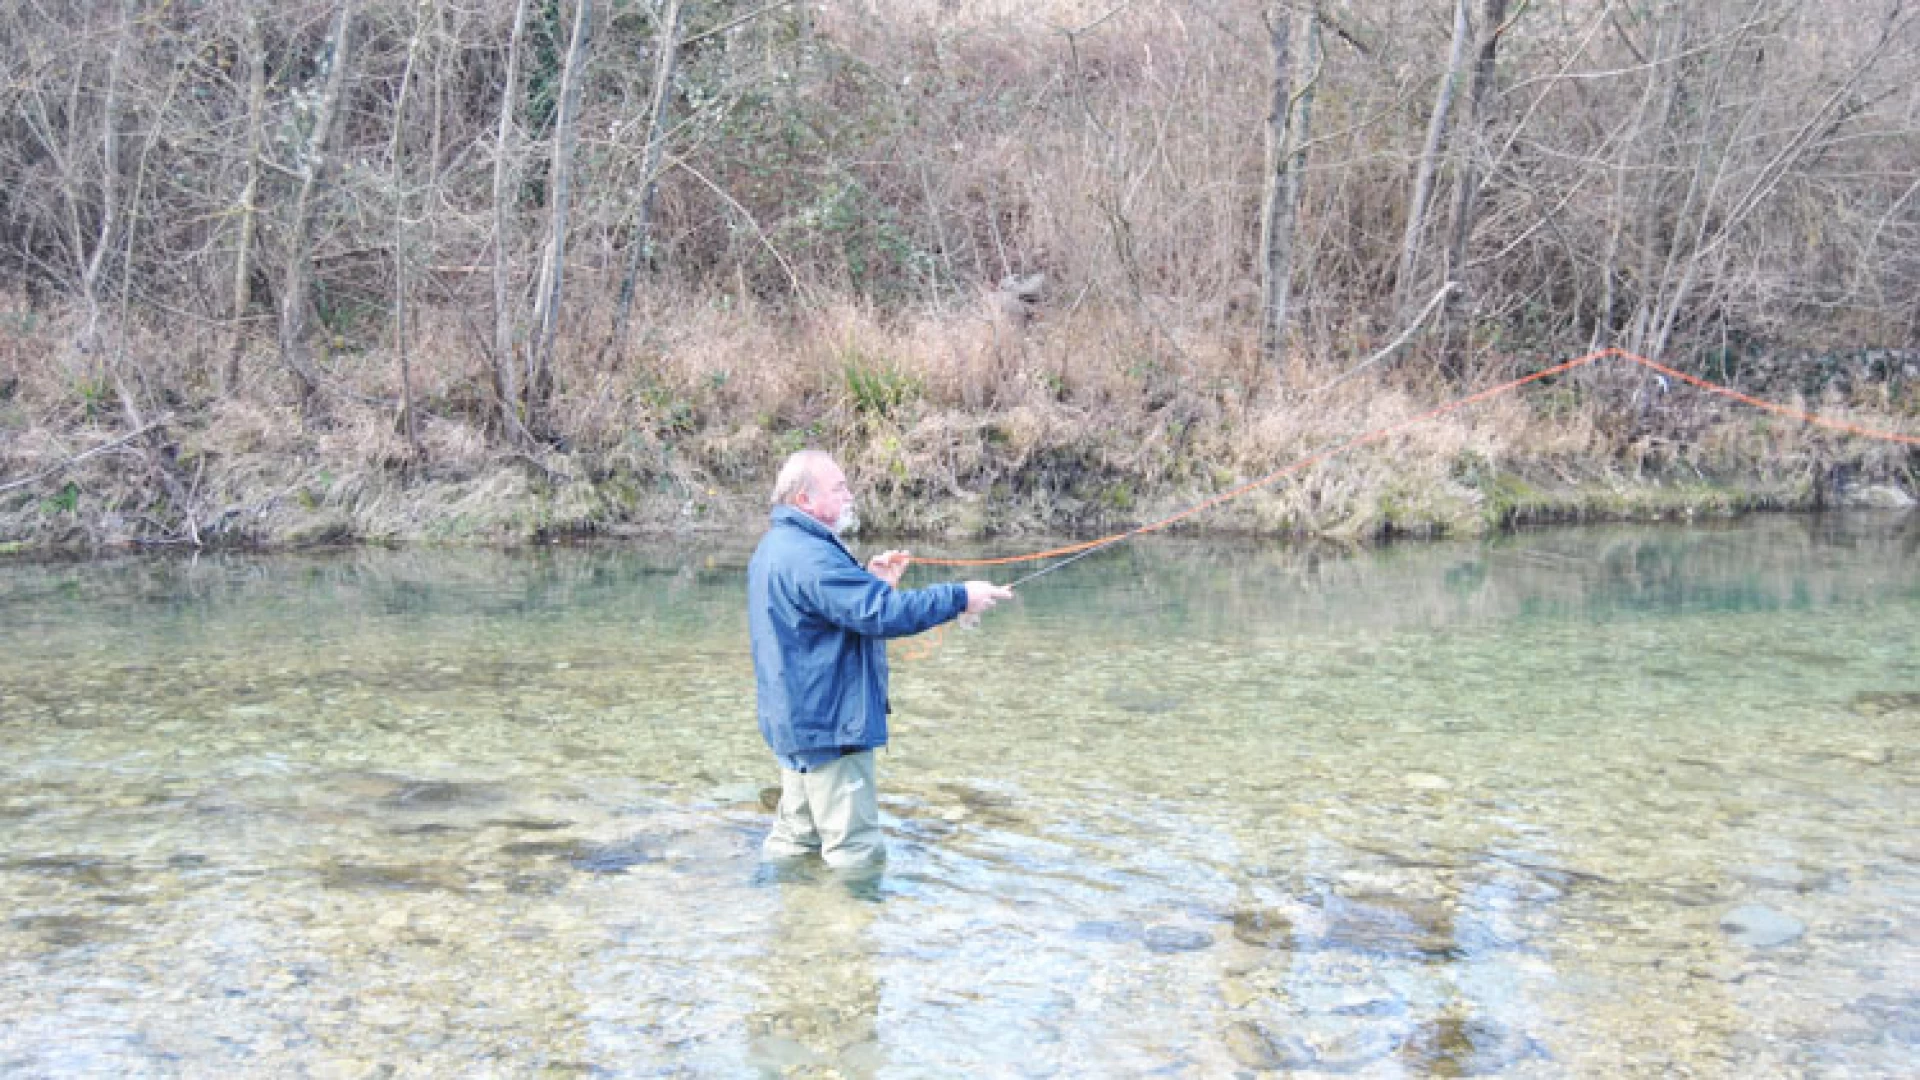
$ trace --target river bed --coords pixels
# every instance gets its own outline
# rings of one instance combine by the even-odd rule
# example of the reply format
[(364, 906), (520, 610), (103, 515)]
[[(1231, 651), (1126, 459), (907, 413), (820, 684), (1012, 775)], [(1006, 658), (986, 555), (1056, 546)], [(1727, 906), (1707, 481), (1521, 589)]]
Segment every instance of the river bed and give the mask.
[(878, 882), (762, 867), (756, 855), (777, 773), (755, 730), (742, 581), (750, 543), (525, 551), (418, 551), (0, 565), (0, 1074), (11, 1076), (1372, 1076), (1908, 1076), (1920, 1044), (1920, 518), (1911, 517), (1766, 517), (1713, 525), (1552, 530), (1484, 541), (1344, 552), (1186, 538), (1136, 541), (1038, 580), (983, 621), (892, 646), (894, 739), (878, 763), (891, 861)]

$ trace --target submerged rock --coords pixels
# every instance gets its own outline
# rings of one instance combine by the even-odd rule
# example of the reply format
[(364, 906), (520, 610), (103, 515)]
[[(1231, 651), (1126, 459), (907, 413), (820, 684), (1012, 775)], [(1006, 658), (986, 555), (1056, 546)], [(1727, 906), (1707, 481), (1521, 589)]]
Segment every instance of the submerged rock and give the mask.
[(1240, 1065), (1258, 1072), (1342, 1074), (1358, 1072), (1388, 1056), (1401, 1044), (1390, 1032), (1371, 1027), (1335, 1032), (1322, 1032), (1311, 1041), (1296, 1035), (1275, 1035), (1256, 1021), (1240, 1020), (1229, 1025), (1222, 1036), (1227, 1050)]
[(387, 830), (390, 834), (398, 836), (431, 836), (455, 833), (463, 831), (460, 827), (437, 822), (426, 822), (422, 823), (394, 826)]
[(959, 807), (948, 806), (937, 812), (947, 821), (972, 820), (982, 825), (994, 827), (1025, 828), (1029, 823), (1019, 811), (1018, 802), (1014, 794), (962, 783), (943, 783), (938, 785), (939, 790), (959, 803)]
[(516, 818), (490, 819), (484, 825), (520, 831), (544, 832), (561, 830), (572, 826), (574, 822), (563, 819)]
[(322, 884), (328, 888), (348, 890), (369, 889), (404, 891), (465, 891), (468, 884), (456, 869), (447, 866), (430, 864), (336, 864), (321, 871)]
[(1312, 1057), (1310, 1068), (1321, 1073), (1347, 1074), (1363, 1070), (1391, 1054), (1402, 1045), (1401, 1037), (1381, 1026), (1367, 1025), (1337, 1032), (1327, 1032), (1306, 1041)]
[(589, 846), (585, 841), (573, 839), (569, 840), (540, 840), (518, 841), (505, 844), (498, 848), (501, 854), (516, 860), (549, 858), (571, 860), (583, 857), (587, 852)]
[(98, 889), (125, 888), (137, 875), (137, 871), (129, 866), (110, 863), (96, 858), (57, 856), (32, 856), (9, 863), (0, 863), (0, 868), (60, 877), (77, 885)]
[(1444, 792), (1452, 790), (1454, 784), (1444, 777), (1435, 774), (1423, 772), (1408, 772), (1402, 779), (1403, 785), (1410, 790), (1428, 792)]
[(1325, 909), (1328, 924), (1317, 943), (1319, 947), (1412, 958), (1445, 958), (1457, 955), (1463, 948), (1453, 914), (1443, 906), (1406, 899), (1376, 899), (1363, 902), (1331, 897)]
[(1385, 1017), (1396, 1017), (1406, 1014), (1407, 1004), (1403, 999), (1393, 996), (1367, 997), (1334, 1006), (1330, 1011), (1333, 1015), (1347, 1017), (1380, 1018)]
[(1443, 1017), (1420, 1023), (1400, 1047), (1399, 1057), (1418, 1075), (1450, 1077), (1472, 1077), (1499, 1073), (1530, 1057), (1545, 1056), (1543, 1048), (1531, 1038), (1507, 1026), (1485, 1018)]
[(633, 866), (660, 861), (662, 857), (647, 838), (635, 837), (624, 840), (601, 844), (581, 844), (579, 852), (569, 859), (572, 866), (587, 873), (606, 874), (623, 873)]
[(1223, 1041), (1230, 1055), (1243, 1067), (1261, 1072), (1292, 1072), (1311, 1067), (1314, 1061), (1314, 1053), (1297, 1036), (1275, 1037), (1261, 1025), (1251, 1020), (1240, 1020), (1229, 1024), (1223, 1035)]
[(1214, 944), (1213, 936), (1202, 931), (1173, 927), (1155, 927), (1146, 931), (1143, 939), (1147, 950), (1158, 953), (1172, 953), (1202, 950)]
[(109, 921), (91, 916), (58, 914), (22, 916), (9, 920), (8, 925), (15, 930), (25, 933), (45, 945), (57, 948), (74, 948), (121, 936), (121, 928)]
[(438, 781), (415, 781), (402, 783), (394, 792), (379, 800), (379, 805), (386, 809), (409, 810), (437, 810), (493, 806), (505, 801), (506, 795), (497, 785), (477, 783)]
[(1290, 918), (1278, 912), (1263, 910), (1238, 911), (1232, 916), (1233, 936), (1246, 944), (1268, 948), (1288, 948), (1293, 943), (1293, 924)]
[(750, 1066), (774, 1075), (786, 1075), (795, 1070), (819, 1067), (823, 1062), (822, 1056), (798, 1040), (782, 1034), (766, 1033), (753, 1038), (747, 1048), (747, 1061)]
[(1869, 691), (1855, 694), (1850, 703), (1851, 710), (1864, 716), (1878, 716), (1890, 713), (1920, 711), (1920, 691)]
[(1721, 918), (1720, 926), (1735, 943), (1754, 948), (1773, 948), (1793, 942), (1804, 935), (1805, 925), (1798, 919), (1762, 905), (1748, 904), (1732, 909)]
[(598, 842), (581, 839), (565, 839), (520, 841), (501, 845), (500, 854), (516, 860), (538, 859), (565, 862), (575, 869), (596, 874), (619, 874), (636, 865), (661, 861), (663, 857), (657, 848), (657, 842), (647, 837), (634, 837), (610, 842)]
[(1139, 924), (1121, 921), (1101, 920), (1083, 920), (1075, 925), (1071, 932), (1073, 937), (1086, 940), (1117, 943), (1138, 940), (1144, 936), (1143, 928)]
[(1107, 702), (1124, 711), (1142, 715), (1164, 715), (1178, 710), (1184, 702), (1182, 698), (1169, 694), (1116, 688), (1108, 691), (1104, 696)]
[(1873, 995), (1861, 999), (1850, 1006), (1850, 1011), (1866, 1020), (1880, 1035), (1902, 1045), (1920, 1047), (1920, 994), (1910, 994), (1905, 996)]
[(1445, 905), (1398, 897), (1371, 897), (1363, 901), (1333, 895), (1323, 899), (1317, 912), (1303, 913), (1298, 919), (1270, 910), (1247, 910), (1232, 915), (1233, 936), (1241, 942), (1259, 947), (1304, 952), (1332, 950), (1417, 960), (1449, 959), (1470, 951), (1509, 947), (1481, 923), (1462, 917)]

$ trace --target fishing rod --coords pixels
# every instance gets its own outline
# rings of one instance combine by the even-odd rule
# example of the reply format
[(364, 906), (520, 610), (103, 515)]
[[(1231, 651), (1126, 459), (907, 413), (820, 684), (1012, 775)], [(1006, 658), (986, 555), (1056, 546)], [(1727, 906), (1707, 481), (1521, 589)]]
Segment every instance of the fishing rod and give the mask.
[(1008, 589), (1017, 589), (1030, 582), (1053, 572), (1095, 553), (1123, 542), (1137, 534), (1129, 532), (1111, 537), (1079, 552), (1019, 578), (1008, 585)]

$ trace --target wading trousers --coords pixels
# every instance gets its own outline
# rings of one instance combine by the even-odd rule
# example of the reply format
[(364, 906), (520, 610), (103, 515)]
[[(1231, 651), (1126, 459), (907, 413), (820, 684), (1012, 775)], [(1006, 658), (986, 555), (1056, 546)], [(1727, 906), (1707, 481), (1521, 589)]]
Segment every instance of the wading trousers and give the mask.
[(884, 861), (885, 849), (879, 824), (874, 753), (869, 750), (848, 754), (803, 772), (782, 768), (781, 793), (774, 824), (762, 847), (767, 859), (787, 859), (817, 852), (831, 868), (851, 868)]

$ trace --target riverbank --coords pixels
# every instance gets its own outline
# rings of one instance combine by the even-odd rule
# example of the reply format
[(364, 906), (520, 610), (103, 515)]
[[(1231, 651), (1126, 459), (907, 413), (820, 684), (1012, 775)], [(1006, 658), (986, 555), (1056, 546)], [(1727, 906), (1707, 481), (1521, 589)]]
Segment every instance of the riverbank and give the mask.
[[(488, 455), (476, 461), (414, 468), (372, 468), (352, 459), (261, 453), (219, 457), (197, 451), (185, 426), (178, 456), (193, 462), (191, 485), (177, 502), (154, 471), (125, 468), (139, 456), (121, 450), (100, 455), (0, 497), (0, 554), (82, 554), (129, 548), (287, 549), (364, 544), (403, 546), (508, 546), (598, 538), (736, 535), (758, 531), (766, 513), (765, 484), (776, 459), (725, 471), (710, 457), (665, 453), (655, 470), (610, 464), (605, 457), (552, 451)], [(1916, 499), (1912, 462), (1872, 444), (1835, 443), (1826, 452), (1783, 459), (1719, 460), (1710, 472), (1690, 446), (1658, 464), (1621, 456), (1527, 455), (1501, 445), (1497, 457), (1469, 444), (1442, 450), (1440, 442), (1497, 441), (1497, 431), (1470, 424), (1410, 435), (1398, 445), (1361, 447), (1230, 499), (1178, 525), (1181, 530), (1353, 543), (1469, 535), (1539, 524), (1738, 516), (1747, 512), (1912, 507)], [(834, 448), (853, 468), (866, 530), (954, 549), (1033, 534), (1091, 535), (1137, 527), (1226, 494), (1298, 459), (1229, 457), (1146, 473), (1114, 459), (1115, 444), (1041, 443), (1022, 455), (988, 450), (964, 472), (918, 474), (898, 467), (902, 446), (882, 439)], [(1755, 418), (1728, 418), (1699, 433), (1705, 445), (1754, 436)], [(994, 420), (975, 421), (974, 447), (948, 442), (948, 451), (993, 445)], [(919, 457), (936, 454), (930, 433), (907, 433)], [(81, 431), (65, 444), (82, 448), (106, 434)]]
[[(84, 552), (133, 547), (274, 549), (346, 544), (513, 545), (598, 536), (719, 534), (757, 531), (778, 462), (802, 445), (828, 449), (846, 465), (870, 531), (957, 546), (1030, 534), (1091, 535), (1139, 526), (1210, 500), (1223, 500), (1180, 528), (1349, 542), (1464, 535), (1548, 522), (1635, 520), (1848, 506), (1910, 507), (1920, 495), (1920, 454), (1909, 444), (1835, 431), (1731, 401), (1614, 357), (1447, 410), (1447, 405), (1562, 362), (1569, 355), (1481, 356), (1473, 372), (1447, 379), (1417, 350), (1357, 371), (1355, 359), (1295, 357), (1279, 368), (1261, 364), (1232, 329), (1196, 323), (1174, 345), (1140, 341), (1126, 319), (1090, 310), (1023, 327), (934, 313), (890, 320), (850, 307), (794, 319), (690, 305), (652, 314), (648, 329), (617, 358), (580, 344), (561, 351), (545, 430), (530, 440), (503, 435), (482, 363), (448, 326), (411, 354), (406, 395), (393, 357), (374, 347), (329, 355), (323, 391), (309, 396), (265, 353), (250, 354), (232, 385), (213, 378), (218, 341), (151, 331), (129, 337), (112, 355), (76, 352), (74, 317), (13, 317), (0, 341), (0, 552)], [(1704, 377), (1790, 409), (1884, 433), (1920, 431), (1920, 355), (1881, 349), (1840, 356), (1767, 356), (1700, 372)]]

